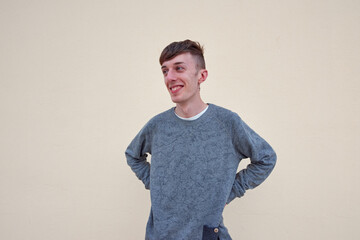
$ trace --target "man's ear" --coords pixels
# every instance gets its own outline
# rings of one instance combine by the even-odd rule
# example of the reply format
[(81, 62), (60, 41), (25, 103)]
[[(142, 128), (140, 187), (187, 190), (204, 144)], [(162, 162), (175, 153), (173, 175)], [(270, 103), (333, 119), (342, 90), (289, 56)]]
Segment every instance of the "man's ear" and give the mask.
[(198, 83), (200, 84), (206, 80), (208, 75), (208, 71), (206, 69), (202, 69), (198, 72), (200, 73), (200, 78), (199, 76)]

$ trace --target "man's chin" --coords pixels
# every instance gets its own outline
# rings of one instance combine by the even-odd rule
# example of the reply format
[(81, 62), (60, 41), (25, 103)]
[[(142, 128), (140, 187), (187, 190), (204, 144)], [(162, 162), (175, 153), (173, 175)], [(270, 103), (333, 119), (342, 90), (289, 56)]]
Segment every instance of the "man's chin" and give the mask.
[(175, 97), (171, 97), (172, 102), (177, 104), (178, 103), (182, 102), (181, 101)]

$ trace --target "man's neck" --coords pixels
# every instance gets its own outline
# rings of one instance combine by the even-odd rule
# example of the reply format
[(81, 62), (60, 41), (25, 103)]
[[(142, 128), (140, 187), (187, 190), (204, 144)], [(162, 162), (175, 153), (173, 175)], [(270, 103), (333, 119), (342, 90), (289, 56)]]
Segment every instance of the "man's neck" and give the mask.
[(178, 116), (185, 118), (189, 118), (194, 116), (198, 114), (204, 110), (207, 106), (206, 102), (205, 104), (202, 100), (196, 103), (186, 104), (177, 103), (176, 106), (175, 111)]

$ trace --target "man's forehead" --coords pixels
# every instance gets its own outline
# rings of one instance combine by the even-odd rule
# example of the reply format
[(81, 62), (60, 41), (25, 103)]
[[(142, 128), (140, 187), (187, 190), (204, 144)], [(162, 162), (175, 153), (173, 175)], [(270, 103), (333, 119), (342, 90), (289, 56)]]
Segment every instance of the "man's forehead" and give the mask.
[(186, 64), (188, 65), (195, 64), (195, 60), (193, 56), (189, 53), (182, 53), (169, 60), (163, 62), (162, 67), (162, 68), (167, 67), (173, 65)]

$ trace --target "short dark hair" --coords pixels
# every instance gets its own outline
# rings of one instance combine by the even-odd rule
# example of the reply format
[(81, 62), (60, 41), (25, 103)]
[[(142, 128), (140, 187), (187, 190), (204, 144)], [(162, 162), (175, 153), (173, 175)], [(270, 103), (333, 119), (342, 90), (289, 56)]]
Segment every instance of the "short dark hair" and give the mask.
[(175, 57), (181, 54), (185, 53), (189, 53), (197, 58), (197, 67), (201, 69), (205, 69), (206, 68), (203, 53), (204, 55), (204, 49), (199, 43), (199, 42), (192, 41), (187, 39), (187, 40), (177, 42), (173, 42), (166, 47), (164, 49), (161, 54), (159, 59), (160, 65), (161, 65), (166, 61), (170, 60)]

